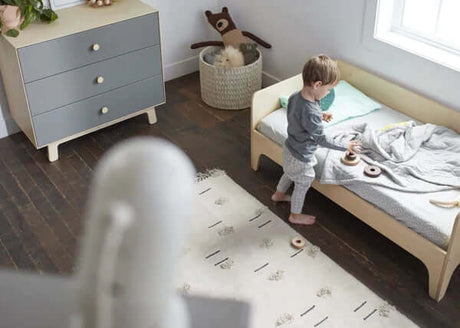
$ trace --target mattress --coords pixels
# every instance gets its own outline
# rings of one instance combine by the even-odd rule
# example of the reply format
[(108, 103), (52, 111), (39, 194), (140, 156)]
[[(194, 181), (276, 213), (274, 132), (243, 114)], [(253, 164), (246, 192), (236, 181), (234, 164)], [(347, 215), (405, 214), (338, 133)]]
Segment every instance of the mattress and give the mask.
[[(446, 249), (457, 213), (459, 208), (441, 208), (429, 203), (429, 199), (450, 200), (458, 197), (459, 191), (453, 190), (431, 193), (411, 193), (399, 191), (375, 185), (362, 183), (343, 186), (387, 213), (406, 226), (442, 248)], [(325, 131), (329, 133), (346, 129), (350, 129), (352, 125), (365, 122), (372, 128), (379, 129), (391, 123), (402, 122), (414, 119), (390, 108), (383, 106), (382, 108), (366, 115), (345, 121), (333, 126), (328, 127)], [(286, 109), (280, 108), (267, 116), (258, 124), (257, 129), (262, 134), (282, 146), (287, 136), (287, 126)], [(320, 178), (328, 150), (320, 147), (315, 154), (318, 162), (315, 168), (316, 176)], [(373, 202), (374, 199), (379, 199), (379, 202)]]

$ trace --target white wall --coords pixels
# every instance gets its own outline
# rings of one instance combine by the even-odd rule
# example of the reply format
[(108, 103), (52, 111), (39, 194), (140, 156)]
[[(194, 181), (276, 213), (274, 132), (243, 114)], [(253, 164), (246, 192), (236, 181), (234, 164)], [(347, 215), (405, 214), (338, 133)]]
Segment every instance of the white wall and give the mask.
[(207, 21), (204, 13), (207, 9), (213, 11), (217, 9), (217, 0), (141, 0), (159, 10), (160, 14), (160, 23), (164, 72), (166, 81), (198, 70), (198, 56), (199, 50), (194, 50), (190, 49), (190, 45), (197, 42), (209, 40), (220, 37), (215, 31), (215, 36)]
[(384, 47), (383, 52), (363, 44), (363, 26), (366, 0), (291, 0), (287, 1), (273, 0), (218, 0), (219, 7), (228, 6), (231, 15), (239, 29), (247, 30), (265, 39), (273, 45), (273, 49), (263, 49), (264, 59), (264, 72), (279, 79), (283, 79), (300, 72), (305, 61), (312, 55), (322, 53), (347, 61), (435, 100), (460, 111), (460, 73), (390, 46)]
[[(160, 23), (162, 46), (162, 51), (165, 80), (169, 80), (198, 70), (198, 56), (199, 50), (191, 50), (190, 45), (196, 42), (210, 40), (219, 40), (219, 34), (211, 28), (207, 21), (203, 11), (208, 10), (217, 11), (217, 0), (141, 0), (159, 10), (160, 14)], [(3, 85), (0, 78), (0, 139), (19, 130), (8, 112), (8, 106)]]

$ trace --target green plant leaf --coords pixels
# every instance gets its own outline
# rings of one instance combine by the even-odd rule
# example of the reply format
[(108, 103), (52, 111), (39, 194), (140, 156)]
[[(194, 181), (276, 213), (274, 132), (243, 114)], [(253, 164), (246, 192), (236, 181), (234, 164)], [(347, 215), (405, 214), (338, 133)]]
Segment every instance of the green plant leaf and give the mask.
[(12, 29), (8, 30), (5, 34), (8, 36), (13, 37), (17, 37), (19, 35), (19, 31), (15, 29)]
[(26, 14), (23, 22), (20, 26), (21, 31), (22, 30), (26, 27), (33, 21), (35, 20), (37, 16), (36, 16), (35, 12), (34, 13), (33, 11), (29, 13), (28, 11)]
[[(59, 16), (51, 9), (45, 8), (43, 0), (0, 0), (0, 5), (10, 5), (19, 7), (21, 13), (21, 17), (25, 20), (21, 24), (19, 28), (21, 30), (25, 29), (30, 23), (36, 20), (40, 20), (48, 22), (52, 22), (56, 20)], [(15, 29), (16, 30), (10, 30), (4, 34), (16, 37), (19, 33), (19, 31)]]
[(44, 9), (40, 17), (41, 20), (52, 22), (56, 20), (58, 17), (56, 13), (53, 10), (49, 9)]

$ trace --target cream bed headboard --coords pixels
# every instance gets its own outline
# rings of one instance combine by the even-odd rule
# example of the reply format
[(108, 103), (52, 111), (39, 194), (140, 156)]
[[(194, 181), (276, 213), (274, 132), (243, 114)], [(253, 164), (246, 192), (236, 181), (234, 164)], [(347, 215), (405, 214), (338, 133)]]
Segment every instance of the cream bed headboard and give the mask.
[(401, 112), (422, 122), (429, 123), (445, 126), (460, 133), (460, 112), (456, 111), (406, 89), (386, 80), (347, 63), (342, 61), (338, 61), (341, 74), (341, 79), (345, 80), (363, 92), (370, 97), (387, 106)]
[[(345, 80), (372, 98), (389, 107), (399, 111), (422, 122), (431, 123), (448, 127), (460, 134), (460, 112), (442, 105), (430, 99), (426, 98), (366, 71), (350, 64), (339, 60), (338, 63), (341, 73), (341, 79)], [(300, 90), (302, 86), (302, 81), (301, 74), (299, 74), (269, 87), (262, 89), (254, 94), (251, 113), (251, 128), (255, 129), (260, 120), (271, 112), (281, 107), (279, 101), (279, 95), (288, 95), (292, 93), (296, 90)]]

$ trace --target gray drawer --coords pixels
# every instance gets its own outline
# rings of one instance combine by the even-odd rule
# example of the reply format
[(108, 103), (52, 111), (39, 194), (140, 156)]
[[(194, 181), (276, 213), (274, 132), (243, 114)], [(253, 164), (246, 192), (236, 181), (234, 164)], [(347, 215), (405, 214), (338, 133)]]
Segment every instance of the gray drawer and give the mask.
[[(158, 76), (141, 81), (79, 102), (33, 117), (33, 121), (38, 147), (44, 146), (50, 143), (73, 135), (127, 115), (158, 104), (164, 101), (163, 77), (159, 74)], [(108, 112), (104, 115), (101, 110), (104, 106), (108, 108)]]
[[(154, 13), (127, 20), (95, 29), (90, 30), (26, 47), (18, 49), (18, 53), (25, 83), (29, 82), (89, 64), (132, 51), (159, 44), (158, 17), (158, 13)], [(97, 52), (92, 49), (93, 44), (98, 44), (100, 48)], [(84, 17), (77, 17), (74, 19), (84, 19)]]
[[(33, 116), (106, 92), (159, 74), (162, 72), (161, 68), (160, 45), (151, 47), (133, 52), (80, 68), (26, 84), (26, 90), (28, 98), (30, 110)], [(99, 84), (96, 81), (98, 77), (103, 77), (103, 82)]]

